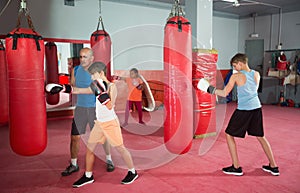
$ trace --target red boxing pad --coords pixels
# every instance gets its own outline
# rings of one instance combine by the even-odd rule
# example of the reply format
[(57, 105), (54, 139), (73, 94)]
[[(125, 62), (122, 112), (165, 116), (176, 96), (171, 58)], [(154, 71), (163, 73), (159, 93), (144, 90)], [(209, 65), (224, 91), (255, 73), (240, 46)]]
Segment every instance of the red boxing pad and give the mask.
[(8, 106), (8, 87), (7, 68), (7, 64), (6, 60), (5, 49), (1, 41), (0, 48), (0, 83), (1, 87), (0, 98), (0, 125), (5, 124), (7, 124), (9, 119)]
[[(53, 83), (59, 83), (58, 64), (57, 48), (56, 44), (52, 42), (48, 42), (45, 46), (45, 52), (46, 70), (46, 84)], [(52, 95), (48, 93), (46, 93), (46, 99), (47, 103), (51, 105), (55, 105), (59, 103), (59, 93), (54, 95)]]
[(107, 67), (107, 71), (106, 73), (108, 80), (112, 81), (111, 80), (111, 45), (112, 43), (109, 34), (104, 30), (95, 30), (97, 31), (93, 32), (90, 38), (90, 41), (91, 47), (94, 53), (94, 61), (97, 62), (103, 62)]
[(17, 28), (10, 32), (5, 39), (6, 43), (6, 50), (8, 70), (9, 92), (9, 110), (10, 118), (9, 122), (10, 130), (10, 144), (13, 151), (18, 154), (26, 156), (36, 155), (42, 152), (46, 147), (47, 142), (46, 119), (46, 111), (44, 85), (44, 54), (45, 48), (43, 39), (39, 34), (30, 29), (22, 28)]
[(164, 86), (164, 101), (166, 113), (166, 117), (164, 125), (164, 141), (167, 148), (170, 152), (177, 154), (182, 154), (187, 152), (190, 150), (193, 137), (193, 108), (192, 85), (192, 43), (191, 26), (186, 18), (177, 16), (169, 19), (165, 27), (164, 42), (164, 72), (165, 82), (168, 86)]
[(193, 80), (194, 94), (195, 101), (194, 106), (194, 127), (195, 133), (194, 131), (195, 138), (202, 138), (208, 136), (209, 133), (216, 133), (216, 115), (215, 111), (216, 101), (216, 95), (212, 95), (206, 92), (202, 91), (197, 88), (198, 83), (201, 78), (205, 78), (209, 80), (210, 84), (216, 87), (217, 63), (218, 55), (216, 50), (199, 49), (195, 49), (192, 54), (193, 58), (193, 72), (192, 76)]

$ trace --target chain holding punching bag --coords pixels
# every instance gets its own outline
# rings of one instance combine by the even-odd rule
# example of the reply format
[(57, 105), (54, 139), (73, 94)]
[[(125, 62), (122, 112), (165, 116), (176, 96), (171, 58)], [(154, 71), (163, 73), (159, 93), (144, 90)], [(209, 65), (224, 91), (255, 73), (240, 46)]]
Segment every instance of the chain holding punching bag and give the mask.
[[(58, 66), (57, 45), (53, 42), (47, 42), (45, 46), (45, 52), (46, 70), (46, 84), (51, 83), (59, 83)], [(46, 93), (46, 99), (47, 103), (51, 105), (55, 105), (59, 103), (59, 98), (60, 100), (59, 94), (52, 95), (48, 93)]]
[(46, 119), (46, 110), (44, 88), (44, 50), (45, 52), (44, 42), (41, 36), (35, 31), (29, 14), (27, 12), (27, 20), (30, 28), (20, 28), (21, 14), (19, 14), (17, 27), (8, 34), (5, 40), (6, 42), (6, 50), (8, 70), (9, 92), (9, 112), (10, 118), (9, 122), (10, 132), (10, 144), (13, 151), (19, 155), (30, 156), (40, 154), (46, 147), (47, 142)]
[(0, 99), (0, 125), (3, 125), (8, 124), (9, 117), (8, 108), (8, 87), (7, 68), (7, 64), (6, 59), (5, 48), (1, 40), (0, 42), (0, 82), (1, 86)]
[(188, 20), (181, 16), (174, 16), (169, 19), (165, 27), (164, 42), (164, 72), (165, 82), (168, 86), (164, 86), (164, 101), (166, 113), (166, 117), (164, 125), (164, 139), (167, 149), (171, 152), (177, 154), (184, 154), (190, 150), (193, 137), (193, 111), (192, 82), (192, 43), (191, 26)]
[[(107, 67), (107, 71), (106, 73), (108, 80), (111, 80), (111, 43), (112, 45), (111, 39), (108, 33), (105, 31), (103, 22), (101, 17), (100, 15), (99, 19), (96, 31), (95, 31), (91, 34), (90, 41), (91, 47), (94, 53), (94, 61), (103, 62)], [(103, 30), (99, 30), (100, 22)]]

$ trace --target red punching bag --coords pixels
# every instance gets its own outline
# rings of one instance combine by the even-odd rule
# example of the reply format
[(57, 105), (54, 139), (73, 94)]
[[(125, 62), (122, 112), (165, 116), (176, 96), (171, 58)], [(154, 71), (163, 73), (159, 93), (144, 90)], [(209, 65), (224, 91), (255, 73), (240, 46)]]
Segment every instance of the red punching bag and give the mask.
[[(105, 31), (103, 22), (101, 16), (100, 16), (96, 31), (91, 34), (90, 41), (91, 47), (94, 53), (94, 61), (103, 62), (107, 67), (107, 71), (106, 73), (108, 80), (111, 80), (111, 45), (112, 43), (109, 34)], [(101, 22), (102, 30), (99, 30), (99, 26)]]
[(164, 42), (164, 72), (165, 82), (168, 86), (164, 87), (165, 96), (164, 100), (166, 113), (166, 117), (164, 125), (164, 140), (167, 148), (171, 153), (182, 154), (188, 152), (191, 147), (191, 143), (193, 138), (193, 108), (192, 85), (192, 43), (191, 26), (188, 20), (181, 16), (170, 17), (165, 27)]
[(1, 85), (0, 100), (0, 125), (9, 123), (8, 122), (9, 117), (8, 108), (8, 88), (7, 69), (7, 64), (6, 60), (5, 49), (3, 45), (2, 41), (0, 41), (0, 83), (2, 86)]
[(17, 26), (17, 28), (10, 32), (5, 39), (6, 43), (6, 50), (8, 70), (9, 94), (9, 112), (10, 118), (9, 122), (10, 132), (10, 144), (13, 151), (19, 155), (30, 156), (40, 154), (46, 147), (47, 142), (46, 119), (46, 109), (44, 87), (44, 58), (45, 48), (43, 39), (39, 34), (35, 32), (29, 14), (27, 18), (30, 28), (20, 28), (20, 22)]
[[(51, 83), (59, 83), (58, 64), (57, 48), (56, 44), (52, 42), (48, 42), (45, 46), (45, 52), (46, 70), (46, 84)], [(51, 105), (55, 105), (59, 103), (59, 94), (53, 95), (46, 93), (46, 99), (47, 103)]]
[(217, 64), (218, 54), (216, 50), (200, 49), (194, 49), (192, 54), (193, 56), (193, 74), (192, 72), (193, 83), (195, 90), (194, 95), (195, 99), (194, 108), (194, 127), (195, 131), (194, 134), (194, 138), (201, 138), (211, 136), (216, 133), (216, 113), (215, 109), (216, 105), (216, 95), (212, 95), (206, 92), (197, 89), (197, 84), (201, 78), (205, 78), (209, 80), (210, 84), (216, 87), (217, 69)]

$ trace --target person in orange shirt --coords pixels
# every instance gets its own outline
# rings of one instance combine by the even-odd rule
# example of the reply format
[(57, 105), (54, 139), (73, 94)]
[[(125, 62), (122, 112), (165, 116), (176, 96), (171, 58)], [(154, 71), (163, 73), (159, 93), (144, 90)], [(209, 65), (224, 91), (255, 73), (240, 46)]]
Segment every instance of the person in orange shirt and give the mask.
[(133, 104), (135, 105), (138, 111), (139, 123), (141, 124), (145, 124), (142, 119), (143, 114), (142, 113), (142, 98), (143, 82), (141, 78), (139, 77), (139, 73), (137, 69), (136, 68), (132, 68), (130, 71), (130, 77), (118, 77), (115, 79), (119, 80), (123, 80), (127, 83), (128, 89), (128, 97), (126, 105), (125, 114), (125, 119), (123, 125), (122, 123), (122, 127), (124, 127), (128, 125), (129, 111)]

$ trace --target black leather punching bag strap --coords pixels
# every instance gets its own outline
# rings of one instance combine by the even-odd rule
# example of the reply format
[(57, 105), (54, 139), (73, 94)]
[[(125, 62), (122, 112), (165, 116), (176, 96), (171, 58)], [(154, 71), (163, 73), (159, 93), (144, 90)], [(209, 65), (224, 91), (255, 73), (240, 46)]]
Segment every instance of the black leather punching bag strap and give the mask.
[(13, 31), (15, 33), (10, 33), (6, 36), (9, 38), (13, 38), (13, 45), (12, 50), (17, 50), (18, 38), (27, 38), (34, 39), (36, 44), (37, 50), (40, 51), (41, 51), (41, 46), (40, 48), (39, 40), (42, 40), (42, 37), (36, 33), (33, 25), (32, 20), (29, 14), (27, 9), (25, 9), (25, 17), (26, 15), (28, 25), (31, 30), (32, 28), (33, 33), (29, 34), (21, 33), (19, 33), (19, 31), (21, 24), (22, 14), (23, 12), (21, 11), (22, 9), (19, 12), (18, 17), (16, 29), (17, 30)]
[[(94, 41), (96, 42), (98, 41), (98, 37), (101, 36), (105, 36), (106, 39), (109, 35), (105, 30), (104, 28), (104, 24), (101, 16), (100, 15), (98, 22), (96, 32), (98, 33), (94, 33), (90, 36), (94, 37)], [(102, 30), (99, 31), (100, 24), (101, 22)]]
[(182, 22), (182, 19), (181, 21), (179, 16), (178, 18), (178, 19), (177, 23), (176, 21), (168, 21), (167, 24), (177, 24), (178, 26), (178, 31), (181, 32), (182, 32), (182, 25), (191, 25), (190, 22)]
[(42, 40), (42, 36), (33, 34), (30, 34), (18, 33), (19, 29), (18, 29), (12, 34), (8, 34), (7, 37), (9, 38), (13, 38), (13, 45), (12, 50), (16, 50), (17, 48), (18, 37), (19, 38), (30, 38), (35, 40), (37, 50), (40, 51), (41, 51), (41, 46), (40, 48), (39, 40)]

